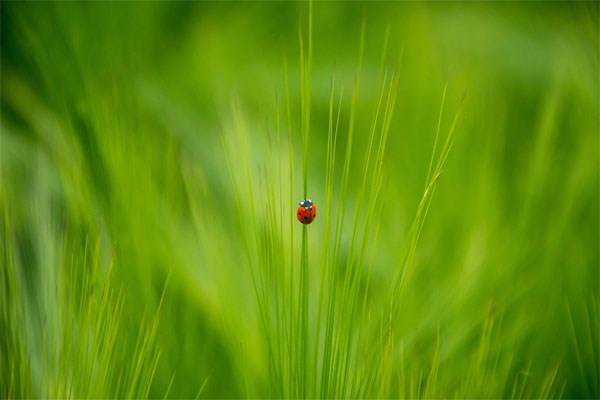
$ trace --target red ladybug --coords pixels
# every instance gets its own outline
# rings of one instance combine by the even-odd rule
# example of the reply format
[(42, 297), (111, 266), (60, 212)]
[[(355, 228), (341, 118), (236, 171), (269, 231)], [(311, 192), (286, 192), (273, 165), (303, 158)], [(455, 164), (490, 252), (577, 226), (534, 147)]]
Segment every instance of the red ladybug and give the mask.
[(297, 211), (297, 218), (301, 223), (305, 224), (309, 224), (313, 222), (316, 216), (316, 207), (310, 199), (305, 199), (299, 203), (299, 207)]

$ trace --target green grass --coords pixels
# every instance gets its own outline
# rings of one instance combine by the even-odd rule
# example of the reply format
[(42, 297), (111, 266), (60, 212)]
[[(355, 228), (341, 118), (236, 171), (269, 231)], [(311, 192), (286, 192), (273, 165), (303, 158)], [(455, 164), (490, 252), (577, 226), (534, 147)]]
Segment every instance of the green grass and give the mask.
[(16, 234), (8, 216), (8, 207), (5, 202), (2, 234), (3, 266), (1, 283), (2, 295), (2, 317), (0, 321), (3, 334), (2, 365), (3, 398), (30, 397), (58, 398), (73, 397), (148, 397), (160, 353), (156, 342), (159, 314), (140, 324), (136, 342), (122, 341), (122, 312), (127, 300), (123, 288), (116, 288), (112, 281), (113, 264), (102, 265), (100, 239), (97, 235), (85, 238), (83, 242), (68, 242), (66, 232), (59, 236), (60, 242), (52, 242), (51, 227), (37, 226), (42, 230), (47, 229), (46, 251), (35, 273), (39, 274), (34, 284), (37, 296), (25, 297), (24, 267), (17, 264), (15, 242), (11, 240)]
[[(2, 48), (0, 167), (0, 397), (11, 398), (593, 398), (599, 395), (598, 304), (598, 168), (599, 97), (598, 8), (597, 3), (335, 3), (5, 3), (1, 4)], [(302, 225), (295, 218), (297, 203), (306, 197), (314, 200), (319, 214), (311, 225)]]

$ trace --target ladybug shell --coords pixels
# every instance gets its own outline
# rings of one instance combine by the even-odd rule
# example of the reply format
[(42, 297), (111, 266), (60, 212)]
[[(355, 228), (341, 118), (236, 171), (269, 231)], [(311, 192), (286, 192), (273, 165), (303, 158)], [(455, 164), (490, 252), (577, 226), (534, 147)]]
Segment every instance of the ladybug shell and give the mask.
[(305, 224), (309, 224), (313, 222), (316, 216), (316, 207), (313, 203), (311, 211), (308, 210), (308, 208), (300, 206), (297, 211), (297, 218), (301, 223)]

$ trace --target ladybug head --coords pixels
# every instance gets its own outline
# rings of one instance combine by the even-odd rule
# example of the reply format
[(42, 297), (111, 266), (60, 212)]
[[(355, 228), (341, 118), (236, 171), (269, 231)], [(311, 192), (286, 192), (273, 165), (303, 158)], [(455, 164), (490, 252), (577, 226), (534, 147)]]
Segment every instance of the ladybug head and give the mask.
[(313, 204), (312, 200), (308, 199), (305, 199), (299, 203), (300, 206), (305, 208), (309, 211), (313, 210), (312, 209)]

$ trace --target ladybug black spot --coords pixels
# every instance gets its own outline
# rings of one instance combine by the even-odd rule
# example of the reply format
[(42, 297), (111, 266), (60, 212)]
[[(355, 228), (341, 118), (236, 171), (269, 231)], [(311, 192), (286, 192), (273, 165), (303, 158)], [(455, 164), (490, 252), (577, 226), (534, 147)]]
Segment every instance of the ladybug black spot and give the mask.
[(307, 220), (309, 218), (306, 216), (304, 216), (304, 220)]

